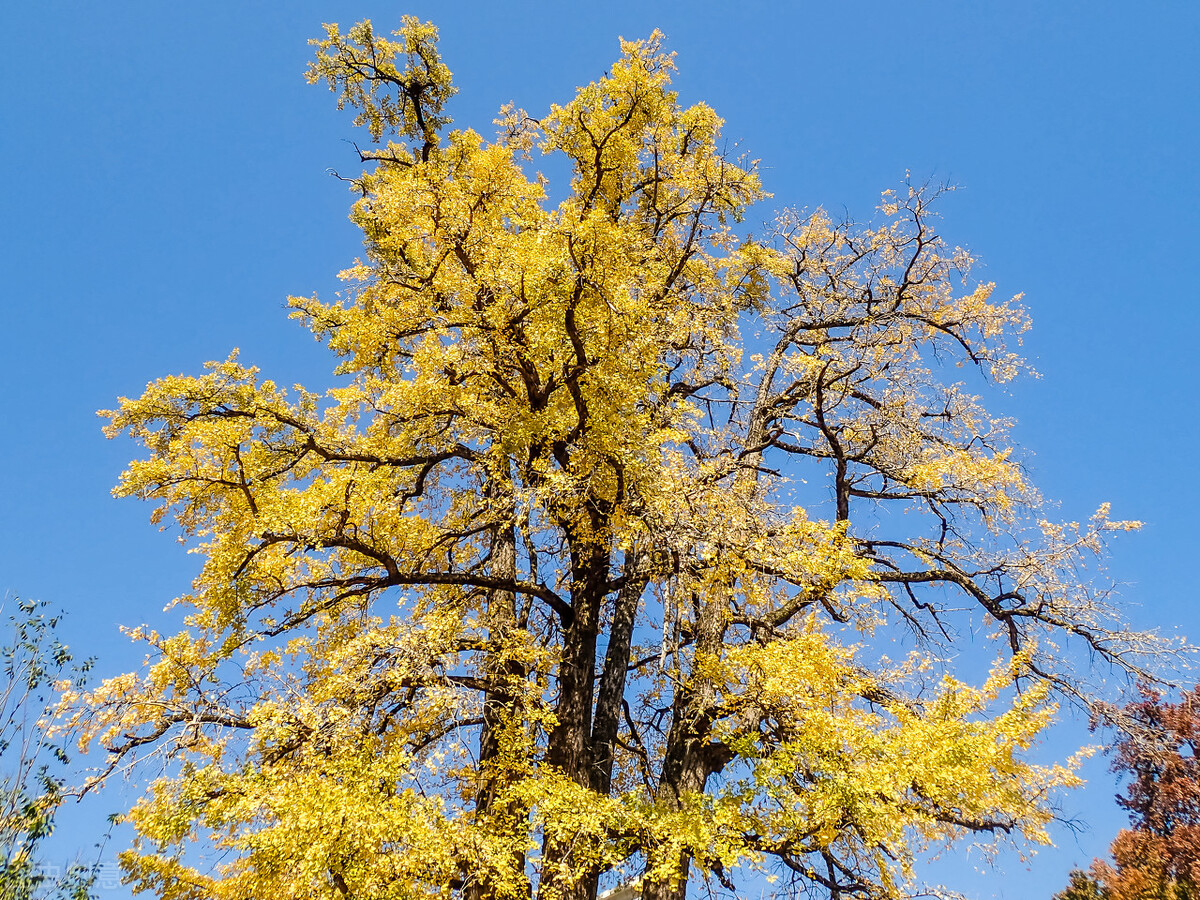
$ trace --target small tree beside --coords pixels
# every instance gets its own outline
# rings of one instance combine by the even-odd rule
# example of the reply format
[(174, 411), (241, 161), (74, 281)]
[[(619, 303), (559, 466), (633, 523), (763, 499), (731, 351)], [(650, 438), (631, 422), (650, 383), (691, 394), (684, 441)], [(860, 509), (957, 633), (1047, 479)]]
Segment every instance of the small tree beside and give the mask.
[(1112, 862), (1095, 860), (1089, 873), (1073, 872), (1071, 886), (1057, 897), (1061, 900), (1075, 900), (1074, 889), (1098, 890), (1103, 900), (1191, 900), (1200, 894), (1200, 693), (1200, 686), (1184, 693), (1177, 703), (1166, 703), (1157, 691), (1143, 687), (1141, 700), (1124, 707), (1116, 717), (1122, 729), (1115, 747), (1113, 770), (1129, 777), (1131, 781), (1117, 802), (1130, 812), (1131, 827), (1120, 832), (1111, 845)]
[(47, 734), (62, 691), (81, 688), (91, 661), (76, 665), (67, 647), (56, 636), (60, 618), (47, 613), (44, 603), (17, 599), (0, 604), (0, 615), (9, 629), (7, 642), (0, 646), (0, 850), (0, 900), (30, 900), (49, 897), (77, 900), (88, 897), (93, 880), (91, 869), (82, 865), (70, 866), (64, 874), (48, 876), (38, 850), (53, 830), (55, 814), (65, 799), (67, 785), (62, 770), (69, 761), (62, 745)]

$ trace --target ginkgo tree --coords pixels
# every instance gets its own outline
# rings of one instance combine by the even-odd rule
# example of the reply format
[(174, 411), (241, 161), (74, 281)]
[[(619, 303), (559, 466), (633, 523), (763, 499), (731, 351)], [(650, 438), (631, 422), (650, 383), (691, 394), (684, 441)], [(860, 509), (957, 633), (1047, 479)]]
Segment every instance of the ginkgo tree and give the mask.
[[(631, 881), (647, 900), (683, 898), (690, 882), (732, 889), (757, 872), (837, 897), (894, 897), (917, 889), (914, 860), (959, 838), (1045, 843), (1055, 790), (1077, 782), (1071, 765), (1035, 765), (1026, 754), (1063, 695), (1088, 701), (1086, 679), (1070, 670), (1072, 644), (1139, 675), (1157, 644), (1127, 630), (1078, 569), (1120, 522), (1046, 523), (1002, 421), (989, 415), (963, 379), (1006, 383), (1025, 368), (1016, 351), (1027, 314), (970, 277), (971, 256), (940, 238), (929, 206), (939, 192), (909, 187), (885, 195), (874, 225), (788, 211), (756, 236), (742, 230), (745, 212), (765, 196), (753, 162), (732, 154), (712, 108), (679, 104), (659, 34), (625, 43), (611, 71), (536, 118), (512, 106), (501, 111), (495, 138), (450, 126), (451, 79), (432, 25), (408, 17), (394, 35), (327, 25), (310, 70), (371, 132), (352, 214), (366, 246), (338, 299), (292, 298), (292, 313), (335, 355), (337, 381), (325, 392), (282, 388), (233, 355), (199, 375), (165, 377), (108, 413), (110, 436), (128, 434), (147, 450), (123, 475), (116, 493), (152, 501), (155, 522), (174, 523), (203, 559), (179, 634), (134, 630), (149, 652), (146, 670), (111, 679), (85, 697), (76, 724), (122, 768), (152, 753), (165, 760), (128, 817), (139, 837), (123, 861), (134, 884), (166, 898), (595, 898), (599, 886)], [(991, 642), (993, 665), (954, 672), (948, 650), (963, 635)], [(540, 153), (566, 158), (573, 174), (555, 203), (536, 167)]]

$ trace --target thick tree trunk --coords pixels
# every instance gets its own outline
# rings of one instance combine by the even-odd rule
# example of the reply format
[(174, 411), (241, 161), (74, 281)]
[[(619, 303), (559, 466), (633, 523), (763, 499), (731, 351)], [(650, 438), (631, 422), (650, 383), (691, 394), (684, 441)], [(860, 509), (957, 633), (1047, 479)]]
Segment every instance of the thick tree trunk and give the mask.
[[(474, 800), (477, 820), (523, 820), (527, 812), (503, 800), (502, 795), (508, 784), (505, 773), (496, 771), (492, 766), (501, 753), (502, 730), (511, 720), (515, 700), (510, 686), (528, 676), (524, 666), (509, 657), (506, 651), (512, 629), (516, 627), (516, 596), (510, 591), (493, 591), (488, 596), (484, 616), (488, 632), (488, 643), (493, 649), (484, 660), (484, 677), (496, 687), (485, 692), (483, 703), (479, 753), (479, 784)], [(516, 532), (510, 518), (493, 533), (489, 569), (495, 577), (516, 580)], [(465, 874), (464, 900), (494, 900), (497, 895), (488, 873), (478, 868)], [(516, 872), (524, 872), (526, 856), (518, 852), (507, 864)], [(499, 489), (488, 487), (488, 493), (498, 507), (504, 504), (506, 498)], [(511, 493), (507, 498), (511, 506)]]
[[(558, 677), (559, 696), (555, 711), (557, 722), (548, 739), (546, 762), (556, 767), (577, 784), (590, 788), (592, 757), (591, 737), (595, 683), (596, 650), (601, 608), (607, 591), (609, 572), (609, 550), (607, 542), (597, 537), (603, 534), (605, 523), (594, 518), (581, 530), (567, 529), (572, 569), (572, 617), (564, 635)], [(575, 835), (547, 834), (544, 839), (541, 894), (563, 900), (594, 900), (597, 888), (596, 873), (580, 872), (571, 855)], [(560, 866), (574, 873), (572, 878), (564, 878), (558, 874)]]
[(649, 579), (638, 572), (641, 560), (633, 554), (626, 561), (624, 575), (626, 580), (614, 602), (613, 620), (610, 631), (604, 669), (597, 694), (592, 735), (592, 763), (591, 780), (593, 789), (602, 795), (610, 793), (614, 762), (614, 753), (625, 690), (633, 630), (642, 595)]
[[(717, 692), (711, 685), (701, 682), (677, 689), (672, 706), (672, 722), (668, 733), (657, 797), (658, 801), (669, 808), (678, 809), (686, 796), (704, 793), (709, 776), (723, 767), (728, 758), (727, 749), (712, 742), (711, 732)], [(719, 653), (724, 639), (724, 606), (718, 601), (710, 599), (705, 605), (696, 626), (695, 656)], [(657, 880), (646, 877), (643, 881), (642, 900), (685, 900), (691, 857), (685, 851), (671, 862), (677, 877)], [(650, 856), (655, 848), (648, 848)]]
[(582, 547), (572, 547), (572, 620), (564, 635), (558, 678), (559, 696), (555, 712), (558, 721), (549, 738), (546, 761), (560, 769), (578, 784), (590, 786), (590, 743), (595, 681), (596, 650), (599, 627), (599, 615), (608, 581), (608, 548), (596, 543), (590, 543)]
[[(703, 792), (711, 770), (708, 755), (708, 732), (711, 721), (704, 713), (702, 699), (692, 692), (681, 690), (676, 696), (673, 706), (672, 719), (658, 792), (658, 801), (669, 808), (678, 809), (684, 796)], [(690, 854), (683, 852), (671, 864), (678, 876), (674, 879), (653, 880), (647, 877), (643, 880), (642, 900), (685, 900), (688, 875), (691, 862)]]

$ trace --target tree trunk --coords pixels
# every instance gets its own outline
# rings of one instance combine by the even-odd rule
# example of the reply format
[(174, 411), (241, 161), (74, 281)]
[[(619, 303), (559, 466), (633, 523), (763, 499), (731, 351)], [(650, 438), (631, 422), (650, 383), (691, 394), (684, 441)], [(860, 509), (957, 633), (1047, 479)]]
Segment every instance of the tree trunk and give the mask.
[[(488, 647), (500, 649), (490, 651), (484, 661), (484, 677), (493, 687), (484, 694), (480, 735), (478, 788), (474, 800), (477, 820), (515, 819), (523, 822), (527, 813), (502, 799), (501, 794), (509, 785), (509, 779), (493, 768), (493, 762), (501, 755), (501, 731), (513, 716), (515, 699), (510, 685), (528, 676), (524, 666), (509, 657), (506, 651), (512, 629), (516, 626), (516, 596), (510, 591), (496, 590), (488, 595), (484, 616), (488, 632)], [(489, 568), (494, 577), (516, 580), (516, 532), (509, 515), (493, 534)], [(464, 900), (493, 900), (497, 896), (489, 873), (478, 867), (465, 873)], [(486, 490), (496, 506), (502, 509), (506, 500), (511, 507), (511, 494), (490, 484)], [(525, 855), (517, 852), (507, 864), (517, 873), (525, 871)]]
[[(703, 793), (709, 776), (722, 768), (729, 756), (724, 747), (712, 743), (710, 738), (717, 692), (711, 685), (704, 682), (677, 689), (672, 706), (672, 720), (667, 739), (657, 798), (667, 808), (679, 809), (685, 796)], [(724, 605), (716, 599), (708, 599), (696, 623), (695, 657), (719, 653), (725, 638)], [(658, 880), (643, 878), (642, 900), (685, 900), (691, 856), (684, 851), (672, 863), (677, 877)], [(654, 847), (649, 847), (647, 855), (654, 854)]]
[(593, 755), (591, 777), (593, 789), (604, 796), (610, 793), (614, 762), (614, 751), (624, 696), (633, 630), (642, 595), (648, 582), (647, 576), (638, 574), (640, 558), (632, 554), (626, 561), (624, 574), (626, 581), (614, 602), (613, 620), (609, 636), (604, 669), (597, 695), (592, 737)]
[[(578, 785), (590, 788), (592, 759), (591, 732), (595, 685), (596, 649), (602, 603), (607, 592), (609, 572), (609, 547), (601, 537), (606, 523), (594, 514), (583, 529), (566, 528), (572, 567), (572, 618), (564, 636), (558, 678), (559, 696), (555, 711), (558, 722), (549, 735), (546, 760)], [(594, 900), (597, 890), (597, 873), (579, 872), (571, 857), (575, 835), (548, 835), (544, 838), (541, 894), (563, 900)], [(563, 863), (568, 871), (575, 870), (571, 877), (563, 878), (556, 873)]]

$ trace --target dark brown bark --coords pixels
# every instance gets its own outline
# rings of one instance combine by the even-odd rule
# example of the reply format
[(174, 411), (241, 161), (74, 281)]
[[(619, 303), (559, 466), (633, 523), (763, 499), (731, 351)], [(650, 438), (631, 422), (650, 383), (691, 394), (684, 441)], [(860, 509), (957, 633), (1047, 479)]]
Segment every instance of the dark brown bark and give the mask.
[(595, 664), (600, 612), (608, 577), (608, 548), (594, 541), (582, 546), (572, 546), (571, 552), (573, 573), (572, 598), (573, 617), (564, 635), (558, 681), (559, 695), (555, 711), (558, 722), (549, 738), (547, 760), (581, 785), (589, 785), (590, 742), (595, 682)]
[(614, 762), (614, 750), (619, 728), (619, 722), (625, 690), (633, 630), (642, 595), (648, 582), (648, 577), (637, 572), (640, 560), (633, 555), (625, 564), (625, 581), (614, 602), (613, 620), (610, 631), (604, 669), (597, 694), (592, 732), (592, 788), (599, 793), (606, 795), (610, 792)]
[[(601, 610), (609, 580), (609, 547), (603, 536), (606, 524), (598, 513), (592, 513), (583, 527), (568, 527), (567, 533), (572, 569), (572, 616), (563, 638), (558, 683), (559, 695), (555, 710), (557, 724), (549, 735), (546, 760), (578, 784), (590, 787), (592, 756), (591, 738), (595, 682), (596, 649)], [(569, 862), (574, 835), (547, 835), (543, 847), (543, 879), (564, 861)], [(571, 884), (543, 883), (557, 897), (567, 900), (594, 900), (597, 889), (597, 873), (592, 873)]]
[[(506, 649), (517, 622), (515, 592), (496, 589), (488, 594), (484, 615), (487, 625), (490, 650), (483, 661), (485, 681), (494, 687), (484, 692), (479, 754), (479, 781), (475, 801), (476, 816), (481, 819), (504, 820), (523, 820), (527, 812), (503, 800), (502, 793), (507, 786), (504, 774), (495, 770), (492, 765), (501, 753), (502, 730), (515, 713), (512, 686), (527, 676), (524, 665), (509, 656)], [(493, 577), (505, 580), (516, 580), (516, 531), (510, 517), (493, 532), (489, 569)], [(497, 895), (487, 871), (464, 872), (464, 900), (493, 900)], [(485, 491), (496, 507), (511, 506), (511, 495), (496, 486), (489, 486)], [(519, 852), (507, 863), (514, 871), (521, 872), (525, 869), (525, 855)]]
[[(722, 768), (729, 758), (727, 749), (711, 740), (711, 730), (715, 708), (716, 692), (710, 684), (700, 682), (677, 689), (672, 706), (672, 720), (667, 739), (658, 793), (659, 802), (670, 808), (678, 808), (686, 795), (704, 792), (709, 776)], [(723, 644), (725, 631), (725, 610), (720, 602), (710, 598), (703, 608), (696, 624), (695, 654), (699, 656), (718, 652)], [(671, 861), (678, 876), (675, 880), (643, 879), (642, 900), (685, 900), (688, 874), (691, 863), (690, 855), (682, 852), (677, 859)], [(648, 856), (653, 856), (655, 848), (649, 847)]]

